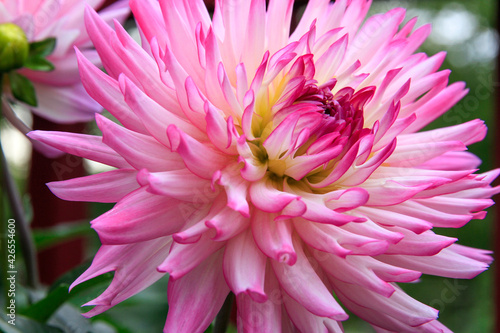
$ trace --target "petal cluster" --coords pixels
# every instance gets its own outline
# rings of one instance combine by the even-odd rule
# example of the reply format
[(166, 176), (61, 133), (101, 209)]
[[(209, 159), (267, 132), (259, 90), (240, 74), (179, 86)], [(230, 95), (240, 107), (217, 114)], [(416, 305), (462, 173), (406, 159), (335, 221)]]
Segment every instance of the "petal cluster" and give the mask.
[(399, 8), (364, 19), (371, 3), (365, 0), (311, 0), (294, 32), (289, 31), (293, 1), (216, 1), (212, 18), (201, 0), (131, 0), (131, 7), (141, 32), (142, 48), (118, 24), (112, 29), (88, 6), (85, 13), (88, 32), (103, 62), (106, 72), (99, 71), (83, 53), (78, 52), (81, 78), (88, 93), (117, 119), (120, 124), (96, 115), (102, 136), (35, 131), (30, 136), (61, 150), (115, 167), (114, 171), (48, 184), (54, 194), (65, 200), (117, 202), (114, 208), (91, 222), (103, 244), (89, 269), (75, 281), (74, 285), (106, 272), (115, 271), (113, 282), (103, 294), (87, 304), (96, 306), (86, 314), (97, 315), (150, 285), (164, 275), (169, 274), (168, 300), (170, 305), (164, 332), (202, 332), (213, 320), (230, 291), (236, 295), (239, 330), (246, 332), (343, 332), (341, 321), (347, 320), (346, 308), (382, 332), (449, 332), (437, 319), (438, 311), (406, 295), (396, 284), (417, 281), (422, 273), (455, 278), (471, 278), (485, 270), (491, 261), (488, 252), (455, 244), (457, 239), (434, 234), (433, 227), (458, 228), (473, 219), (482, 219), (499, 189), (490, 186), (500, 170), (476, 174), (480, 160), (466, 151), (466, 146), (483, 139), (487, 129), (481, 120), (424, 132), (417, 132), (449, 109), (468, 92), (463, 82), (448, 84), (449, 70), (438, 71), (445, 54), (430, 56), (415, 52), (431, 31), (427, 25), (414, 29), (416, 18), (403, 25), (405, 11)]
[[(100, 66), (100, 60), (87, 34), (82, 14), (87, 3), (97, 9), (103, 6), (106, 0), (94, 0), (90, 1), (78, 0), (5, 0), (0, 3), (0, 23), (11, 22), (21, 27), (30, 42), (42, 41), (47, 38), (57, 38), (56, 47), (54, 51), (47, 59), (54, 64), (56, 70), (45, 72), (25, 69), (18, 71), (29, 78), (34, 84), (39, 106), (31, 109), (37, 114), (49, 120), (59, 123), (70, 123), (93, 120), (93, 113), (103, 110), (99, 104), (87, 95), (80, 81), (76, 57), (73, 47), (78, 47), (93, 64)], [(127, 1), (120, 1), (100, 11), (101, 18), (107, 22), (112, 22), (113, 18), (123, 22), (130, 12)]]

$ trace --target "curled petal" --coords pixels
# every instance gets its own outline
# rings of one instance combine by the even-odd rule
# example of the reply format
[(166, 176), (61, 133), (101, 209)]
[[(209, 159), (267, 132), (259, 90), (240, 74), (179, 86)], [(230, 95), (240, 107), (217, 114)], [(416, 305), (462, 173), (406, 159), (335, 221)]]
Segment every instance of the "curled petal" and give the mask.
[(268, 264), (265, 274), (265, 282), (264, 291), (268, 298), (263, 302), (254, 301), (247, 293), (241, 293), (236, 297), (237, 307), (237, 312), (238, 328), (245, 332), (264, 333), (282, 332), (282, 295), (277, 279)]
[(341, 324), (336, 320), (315, 315), (302, 306), (299, 302), (296, 301), (285, 292), (283, 292), (283, 303), (288, 315), (295, 326), (302, 332), (317, 332), (340, 333), (344, 333)]
[(328, 317), (337, 320), (345, 320), (349, 317), (338, 304), (315, 271), (305, 254), (299, 240), (295, 239), (294, 243), (297, 255), (297, 262), (293, 265), (287, 265), (271, 259), (271, 264), (283, 291), (313, 314), (322, 317)]
[[(223, 247), (226, 243), (222, 242), (216, 242), (210, 239), (207, 235), (203, 235), (198, 241), (192, 244), (185, 244), (173, 243), (171, 250), (168, 256), (157, 268), (159, 272), (168, 272), (172, 279), (177, 279), (183, 277), (201, 264), (205, 259), (213, 254)], [(223, 271), (220, 267), (219, 271)]]
[(231, 165), (221, 171), (221, 172), (214, 174), (213, 182), (216, 178), (222, 186), (225, 188), (227, 196), (228, 206), (234, 210), (237, 211), (246, 217), (249, 217), (250, 212), (249, 204), (247, 198), (249, 183), (244, 179), (240, 175), (240, 167), (237, 165)]
[(264, 290), (267, 260), (264, 254), (259, 250), (254, 241), (250, 231), (246, 231), (231, 239), (227, 244), (224, 254), (224, 258), (223, 269), (225, 278), (228, 285), (238, 298), (239, 293), (248, 295), (252, 300), (261, 303), (266, 302), (268, 298)]
[(224, 167), (227, 163), (227, 157), (191, 137), (173, 125), (170, 125), (167, 130), (167, 134), (171, 145), (172, 151), (176, 152), (180, 154), (187, 168), (192, 172), (202, 178), (211, 180), (214, 173)]
[(286, 220), (277, 220), (273, 218), (275, 215), (256, 210), (253, 214), (251, 223), (252, 231), (255, 241), (260, 250), (269, 257), (277, 261), (291, 265), (292, 265), (296, 262), (297, 258), (292, 241), (292, 227), (290, 221)]
[(250, 181), (257, 181), (263, 178), (267, 171), (267, 161), (265, 162), (261, 161), (258, 157), (253, 154), (250, 144), (246, 142), (245, 136), (241, 136), (238, 140), (237, 146), (239, 154), (238, 162), (244, 162), (244, 166), (241, 170), (241, 175), (245, 180)]
[(270, 213), (274, 213), (283, 212), (283, 215), (288, 216), (300, 216), (306, 212), (306, 205), (302, 202), (301, 197), (287, 192), (277, 190), (273, 185), (271, 180), (267, 178), (264, 178), (250, 185), (249, 194), (253, 204), (262, 211)]

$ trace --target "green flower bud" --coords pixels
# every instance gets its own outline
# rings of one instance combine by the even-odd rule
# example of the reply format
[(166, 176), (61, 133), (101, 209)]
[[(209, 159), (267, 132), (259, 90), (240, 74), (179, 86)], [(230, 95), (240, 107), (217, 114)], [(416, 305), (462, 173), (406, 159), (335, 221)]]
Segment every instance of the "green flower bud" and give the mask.
[(6, 72), (23, 67), (23, 66), (27, 59), (29, 54), (29, 42), (23, 30), (18, 26), (12, 23), (0, 24), (0, 72)]

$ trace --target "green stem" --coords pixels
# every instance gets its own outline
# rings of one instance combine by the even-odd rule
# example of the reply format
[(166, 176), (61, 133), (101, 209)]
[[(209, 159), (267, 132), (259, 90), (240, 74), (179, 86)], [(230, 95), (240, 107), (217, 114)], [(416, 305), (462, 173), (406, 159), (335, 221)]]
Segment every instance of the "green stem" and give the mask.
[[(21, 198), (16, 185), (9, 171), (7, 162), (0, 141), (0, 150), (2, 181), (2, 192), (7, 195), (16, 224), (17, 234), (19, 238), (22, 252), (24, 255), (24, 259), (26, 267), (27, 285), (32, 288), (38, 287), (39, 283), (36, 256), (36, 252), (33, 240), (29, 226), (25, 216)], [(2, 106), (4, 110), (8, 108), (8, 112), (12, 111), (9, 105), (2, 100)], [(5, 218), (3, 218), (3, 223), (5, 223)], [(3, 232), (7, 230), (2, 230)]]
[(213, 333), (224, 333), (226, 332), (229, 325), (229, 321), (231, 313), (233, 303), (234, 299), (234, 294), (230, 292), (216, 318), (214, 326)]

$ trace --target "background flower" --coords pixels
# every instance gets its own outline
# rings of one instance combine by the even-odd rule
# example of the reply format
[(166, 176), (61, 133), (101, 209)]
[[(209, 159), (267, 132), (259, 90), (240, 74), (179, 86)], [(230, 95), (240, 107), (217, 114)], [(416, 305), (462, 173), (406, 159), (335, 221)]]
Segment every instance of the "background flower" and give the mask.
[[(83, 20), (83, 11), (86, 3), (97, 9), (103, 5), (105, 0), (82, 1), (54, 0), (5, 0), (0, 3), (0, 23), (10, 22), (14, 23), (22, 28), (30, 42), (39, 41), (52, 37), (57, 39), (55, 50), (47, 59), (55, 65), (55, 70), (46, 72), (23, 69), (18, 72), (29, 78), (34, 84), (39, 106), (31, 109), (37, 114), (49, 120), (59, 123), (71, 123), (91, 120), (95, 112), (100, 111), (101, 107), (88, 96), (82, 87), (79, 76), (74, 46), (78, 47), (93, 64), (100, 66), (100, 60), (87, 35)], [(107, 22), (117, 19), (122, 22), (129, 14), (128, 1), (120, 1), (100, 11), (101, 17)]]
[[(131, 2), (145, 41), (143, 52), (117, 24), (115, 33), (89, 11), (88, 29), (111, 77), (104, 75), (81, 56), (82, 78), (90, 94), (122, 122), (123, 128), (101, 117), (96, 118), (104, 138), (34, 131), (31, 136), (65, 151), (117, 167), (113, 172), (49, 185), (61, 199), (118, 202), (115, 208), (92, 222), (104, 244), (90, 268), (77, 283), (113, 269), (117, 271), (110, 289), (88, 305), (97, 305), (88, 315), (98, 314), (157, 280), (165, 272), (169, 272), (169, 312), (165, 330), (199, 331), (209, 325), (230, 289), (237, 295), (240, 325), (251, 331), (287, 329), (293, 325), (302, 331), (341, 330), (339, 322), (348, 317), (330, 294), (331, 289), (347, 308), (383, 331), (447, 330), (435, 320), (437, 312), (405, 295), (393, 282), (411, 282), (424, 273), (467, 279), (484, 270), (491, 259), (486, 252), (455, 245), (455, 239), (433, 234), (431, 227), (460, 227), (471, 219), (484, 217), (482, 210), (492, 203), (488, 198), (497, 191), (488, 186), (498, 173), (472, 174), (480, 161), (464, 151), (466, 145), (482, 140), (486, 129), (480, 120), (426, 133), (414, 133), (454, 105), (465, 93), (463, 83), (448, 85), (448, 71), (437, 72), (444, 55), (412, 54), (429, 33), (427, 25), (413, 31), (414, 19), (398, 31), (405, 12), (400, 8), (371, 18), (359, 29), (370, 3), (363, 1), (311, 2), (295, 32), (288, 38), (291, 1), (285, 11), (272, 1), (265, 16), (265, 2), (250, 2), (251, 9), (230, 1), (217, 5), (212, 26), (204, 7), (162, 1), (164, 18), (155, 2)], [(189, 306), (192, 317), (179, 316)]]

